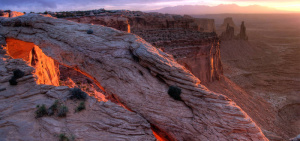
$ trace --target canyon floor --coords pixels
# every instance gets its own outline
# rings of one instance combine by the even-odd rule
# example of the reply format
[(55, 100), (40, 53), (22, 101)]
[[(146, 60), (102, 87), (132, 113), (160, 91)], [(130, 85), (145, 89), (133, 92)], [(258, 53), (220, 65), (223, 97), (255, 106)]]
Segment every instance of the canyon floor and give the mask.
[[(238, 40), (224, 41), (221, 44), (221, 58), (224, 69), (224, 75), (234, 82), (248, 93), (254, 97), (261, 97), (272, 105), (270, 108), (266, 109), (266, 113), (260, 113), (260, 117), (265, 114), (274, 112), (270, 121), (266, 121), (274, 124), (282, 130), (281, 136), (287, 139), (300, 133), (300, 66), (300, 47), (300, 27), (298, 26), (300, 23), (300, 15), (293, 14), (277, 15), (225, 15), (207, 15), (207, 16), (216, 20), (217, 32), (221, 32), (219, 28), (224, 17), (232, 17), (236, 25), (240, 25), (241, 21), (245, 21), (249, 41), (236, 41)], [(263, 120), (269, 120), (267, 117)], [(268, 107), (260, 107), (264, 109)], [(237, 34), (239, 30), (234, 33)]]

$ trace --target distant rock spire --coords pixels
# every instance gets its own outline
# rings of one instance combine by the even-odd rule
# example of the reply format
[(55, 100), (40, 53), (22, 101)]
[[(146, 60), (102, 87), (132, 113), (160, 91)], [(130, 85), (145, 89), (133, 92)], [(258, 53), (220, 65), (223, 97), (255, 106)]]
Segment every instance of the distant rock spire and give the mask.
[(238, 36), (239, 39), (242, 40), (248, 40), (248, 36), (246, 34), (246, 28), (244, 24), (244, 21), (242, 21), (242, 23), (240, 27), (240, 32)]
[(231, 40), (235, 38), (234, 33), (234, 27), (230, 26), (228, 22), (227, 25), (225, 32), (222, 32), (221, 36), (219, 37), (223, 40)]

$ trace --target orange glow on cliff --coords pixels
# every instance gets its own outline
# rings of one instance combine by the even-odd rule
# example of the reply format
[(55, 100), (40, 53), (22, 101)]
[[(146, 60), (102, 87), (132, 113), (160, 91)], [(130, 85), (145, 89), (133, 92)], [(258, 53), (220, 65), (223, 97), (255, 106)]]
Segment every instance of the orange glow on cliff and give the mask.
[(17, 59), (19, 58), (24, 60), (24, 61), (28, 62), (29, 65), (35, 68), (35, 73), (34, 73), (37, 77), (37, 81), (36, 79), (37, 84), (43, 84), (50, 85), (59, 86), (59, 73), (58, 64), (51, 58), (45, 55), (42, 51), (38, 46), (34, 45), (34, 43), (26, 42), (19, 40), (11, 38), (6, 38), (8, 54), (12, 57), (12, 58)]

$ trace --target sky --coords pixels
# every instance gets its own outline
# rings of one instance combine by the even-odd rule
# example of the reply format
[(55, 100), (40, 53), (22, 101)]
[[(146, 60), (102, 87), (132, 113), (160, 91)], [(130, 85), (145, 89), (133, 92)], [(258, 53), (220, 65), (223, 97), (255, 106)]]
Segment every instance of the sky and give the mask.
[(0, 9), (6, 10), (10, 10), (24, 12), (29, 12), (34, 11), (32, 12), (57, 11), (88, 10), (104, 8), (107, 10), (122, 10), (120, 9), (129, 10), (133, 10), (146, 11), (159, 9), (164, 7), (168, 7), (180, 5), (201, 5), (216, 6), (220, 4), (236, 4), (240, 6), (257, 5), (265, 6), (282, 10), (294, 12), (300, 12), (300, 0), (0, 0)]

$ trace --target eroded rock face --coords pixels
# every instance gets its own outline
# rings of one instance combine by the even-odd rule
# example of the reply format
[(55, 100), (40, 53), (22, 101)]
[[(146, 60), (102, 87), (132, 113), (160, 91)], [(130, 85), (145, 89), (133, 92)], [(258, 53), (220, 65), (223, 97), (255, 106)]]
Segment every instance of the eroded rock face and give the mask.
[[(215, 31), (214, 19), (205, 19), (193, 18), (187, 15), (183, 16), (157, 13), (148, 13), (129, 11), (122, 11), (124, 12), (109, 16), (112, 14), (106, 13), (101, 16), (86, 16), (75, 18), (66, 18), (69, 20), (82, 23), (86, 23), (103, 25), (115, 28), (119, 30), (126, 31), (130, 30), (134, 34), (138, 35), (154, 46), (161, 48), (166, 52), (173, 55), (178, 62), (191, 72), (204, 83), (211, 82), (219, 79), (222, 74), (222, 67), (220, 59), (219, 39), (216, 34), (210, 33)], [(120, 22), (118, 18), (123, 19), (126, 17), (129, 22)], [(128, 23), (129, 26), (125, 25)]]
[(186, 15), (182, 16), (178, 15), (167, 14), (155, 13), (147, 13), (136, 11), (120, 11), (116, 13), (104, 13), (100, 15), (92, 16), (89, 15), (78, 17), (67, 18), (65, 19), (81, 23), (86, 23), (102, 25), (115, 28), (122, 31), (133, 32), (133, 33), (151, 29), (160, 29), (177, 28), (194, 30), (204, 32), (215, 32), (215, 25), (213, 19), (204, 19), (194, 18), (190, 16)]
[[(114, 103), (110, 102), (100, 102), (89, 96), (84, 105), (86, 109), (80, 112), (75, 112), (75, 110), (81, 101), (76, 101), (68, 99), (70, 95), (70, 90), (68, 87), (64, 86), (57, 87), (49, 85), (40, 85), (36, 84), (36, 79), (34, 75), (34, 68), (29, 66), (28, 63), (21, 59), (14, 59), (9, 56), (6, 51), (0, 45), (0, 107), (0, 115), (1, 119), (0, 126), (0, 140), (28, 140), (32, 141), (49, 140), (59, 140), (59, 134), (65, 134), (69, 139), (82, 140), (155, 140), (155, 139), (150, 128), (150, 124), (142, 117), (132, 112), (128, 111)], [(57, 113), (51, 116), (47, 116), (39, 118), (35, 117), (36, 106), (45, 104), (48, 109), (57, 99), (60, 104), (66, 105), (69, 110), (66, 117), (57, 117)], [(26, 73), (24, 77), (18, 79), (18, 85), (14, 86), (10, 85), (8, 82), (12, 75), (12, 71), (18, 69)], [(0, 35), (0, 41), (1, 45), (5, 45), (5, 39)]]
[(0, 10), (0, 17), (10, 17), (11, 18), (21, 16), (25, 14), (21, 12), (6, 10), (8, 11)]
[(120, 16), (87, 16), (86, 17), (82, 16), (84, 17), (72, 18), (67, 18), (67, 20), (76, 21), (74, 22), (82, 23), (93, 24), (106, 26), (115, 28), (119, 30), (126, 31), (129, 33), (130, 33), (130, 24), (128, 23), (128, 19), (124, 17)]
[(165, 29), (163, 30), (145, 30), (141, 32), (137, 32), (137, 34), (150, 43), (155, 46), (162, 49), (167, 53), (172, 54), (176, 61), (187, 69), (192, 72), (193, 75), (200, 79), (202, 84), (216, 80), (219, 80), (220, 76), (224, 72), (221, 63), (220, 56), (219, 39), (216, 34), (212, 33), (205, 33), (197, 31), (184, 30), (170, 29)]
[(237, 36), (237, 38), (239, 38), (241, 40), (248, 40), (248, 36), (246, 34), (246, 28), (244, 24), (244, 21), (242, 21), (240, 28), (240, 32)]
[[(10, 19), (0, 18), (0, 34), (7, 38), (9, 37), (33, 43), (39, 46), (45, 54), (60, 63), (77, 69), (95, 78), (108, 94), (114, 97), (119, 102), (129, 109), (145, 118), (152, 125), (152, 129), (162, 138), (170, 140), (267, 140), (260, 130), (247, 114), (232, 101), (223, 95), (212, 92), (200, 84), (200, 80), (179, 64), (169, 55), (154, 47), (137, 36), (120, 31), (105, 27), (92, 25), (80, 24), (64, 20), (56, 19), (33, 14), (26, 14), (28, 15)], [(167, 92), (170, 85), (175, 85), (183, 90), (181, 95), (182, 101), (177, 101), (171, 98)], [(86, 34), (87, 29), (93, 29), (93, 34)], [(18, 22), (19, 27), (13, 26)]]
[(222, 33), (220, 37), (221, 40), (231, 40), (235, 39), (234, 31), (234, 27), (233, 27), (228, 24), (227, 23), (227, 27), (225, 31), (223, 32)]
[(233, 17), (228, 17), (224, 19), (223, 23), (220, 28), (224, 31), (227, 29), (228, 25), (231, 27), (233, 27), (236, 31), (238, 28), (235, 24), (232, 18)]
[[(220, 34), (220, 39), (223, 40), (248, 40), (248, 37), (246, 33), (246, 28), (244, 22), (245, 21), (242, 21), (239, 32), (239, 34), (235, 35), (235, 31), (239, 30), (238, 29), (234, 23), (231, 17), (227, 18), (225, 18), (223, 23), (220, 28), (222, 31), (221, 36)], [(225, 24), (227, 24), (226, 28), (224, 28)]]
[(32, 43), (25, 42), (23, 41), (10, 38), (7, 38), (6, 41), (7, 45), (6, 46), (6, 50), (7, 48), (9, 54), (12, 58), (17, 59), (19, 58), (24, 60), (28, 62), (30, 66), (34, 67), (36, 69), (35, 70), (34, 74), (37, 75), (37, 84), (43, 84), (50, 85), (59, 86), (59, 64), (55, 62), (52, 58), (48, 57), (43, 53), (41, 49)]

